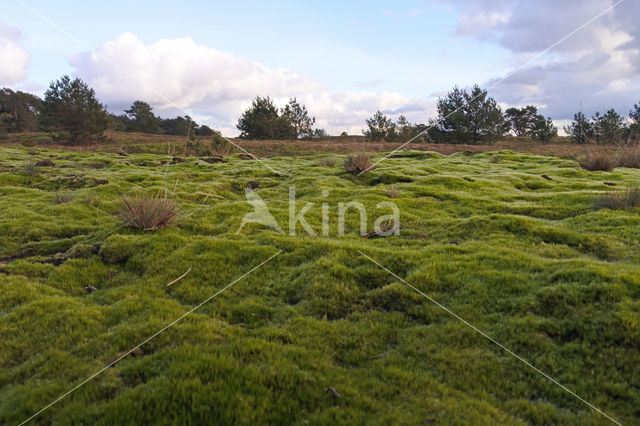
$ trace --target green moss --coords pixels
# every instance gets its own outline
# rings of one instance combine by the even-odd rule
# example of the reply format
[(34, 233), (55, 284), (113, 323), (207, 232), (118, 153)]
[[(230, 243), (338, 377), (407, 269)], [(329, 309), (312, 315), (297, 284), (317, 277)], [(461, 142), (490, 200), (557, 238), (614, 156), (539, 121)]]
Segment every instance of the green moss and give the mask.
[[(606, 424), (607, 420), (360, 255), (360, 249), (415, 286), (625, 424), (634, 424), (639, 417), (640, 278), (640, 211), (593, 211), (592, 199), (611, 190), (603, 181), (623, 186), (639, 185), (640, 175), (634, 168), (592, 173), (579, 169), (574, 161), (512, 152), (443, 155), (420, 152), (400, 152), (360, 178), (345, 174), (339, 167), (318, 166), (324, 156), (264, 159), (270, 166), (287, 172), (280, 178), (257, 162), (232, 156), (212, 165), (195, 159), (173, 163), (154, 146), (145, 153), (127, 155), (2, 148), (0, 239), (0, 423), (19, 423), (279, 250), (283, 252), (41, 414), (37, 422), (64, 424), (292, 423), (421, 424), (435, 419), (437, 424)], [(115, 217), (121, 194), (159, 194), (175, 198), (182, 215), (175, 225), (153, 232), (126, 230)], [(243, 193), (248, 185), (256, 190), (283, 229), (288, 232), (288, 187), (296, 187), (298, 212), (307, 202), (315, 204), (305, 218), (319, 235), (322, 222), (321, 203), (329, 203), (330, 236), (308, 236), (299, 226), (294, 237), (253, 223), (238, 233), (244, 214), (251, 211)], [(376, 209), (378, 202), (393, 201), (401, 210), (401, 235), (370, 240), (360, 237), (356, 210), (346, 214), (346, 236), (337, 236), (337, 205), (358, 200), (368, 209), (368, 230), (378, 215), (390, 212)], [(22, 173), (25, 163), (53, 158), (56, 168), (40, 168), (34, 177)], [(67, 204), (50, 202), (60, 189), (74, 195)], [(393, 182), (398, 197), (390, 199), (386, 189)], [(341, 395), (340, 399), (325, 391), (329, 386)]]

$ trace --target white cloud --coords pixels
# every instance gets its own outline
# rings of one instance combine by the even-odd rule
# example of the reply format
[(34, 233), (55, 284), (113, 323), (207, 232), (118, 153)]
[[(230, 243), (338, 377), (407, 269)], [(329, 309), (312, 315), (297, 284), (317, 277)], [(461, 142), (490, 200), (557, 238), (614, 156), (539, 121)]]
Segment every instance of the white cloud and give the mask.
[(96, 91), (100, 99), (113, 111), (121, 111), (137, 99), (149, 102), (161, 116), (183, 115), (185, 110), (195, 117), (213, 117), (204, 123), (215, 126), (226, 134), (237, 134), (235, 125), (240, 114), (248, 107), (255, 96), (271, 96), (278, 106), (282, 106), (292, 97), (297, 97), (316, 118), (316, 125), (334, 133), (345, 130), (359, 134), (367, 119), (378, 109), (391, 113), (406, 109), (407, 117), (425, 121), (432, 111), (432, 102), (411, 98), (395, 93), (354, 92), (346, 93), (333, 93), (316, 79), (284, 69), (275, 69), (208, 46), (198, 45), (192, 38), (164, 39), (146, 45), (133, 34), (125, 33), (105, 43), (96, 50), (71, 57), (69, 62), (77, 69), (76, 74), (90, 84)]
[(29, 56), (27, 52), (19, 43), (21, 36), (20, 32), (14, 29), (7, 27), (0, 23), (0, 86), (12, 85), (24, 81), (27, 76), (27, 68), (29, 64)]
[[(640, 25), (636, 18), (640, 12), (640, 2), (627, 0), (581, 29), (558, 45), (550, 52), (491, 90), (491, 94), (499, 100), (512, 104), (528, 104), (546, 105), (541, 112), (556, 119), (570, 119), (582, 104), (586, 114), (613, 107), (625, 116), (633, 102), (637, 102), (640, 83)], [(553, 0), (524, 1), (516, 0), (456, 0), (453, 5), (460, 14), (456, 34), (498, 44), (512, 54), (512, 64), (514, 68), (555, 43), (587, 22), (613, 4), (612, 0), (569, 0), (560, 2)], [(486, 82), (486, 87), (502, 78), (497, 75), (492, 81)]]

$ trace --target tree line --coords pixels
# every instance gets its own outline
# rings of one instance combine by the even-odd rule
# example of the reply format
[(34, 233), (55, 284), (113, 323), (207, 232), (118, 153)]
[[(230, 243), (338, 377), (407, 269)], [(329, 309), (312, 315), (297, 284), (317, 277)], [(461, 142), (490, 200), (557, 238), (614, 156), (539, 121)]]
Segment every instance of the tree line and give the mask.
[[(174, 118), (157, 117), (148, 103), (138, 100), (120, 115), (109, 113), (96, 97), (95, 91), (79, 78), (72, 79), (66, 75), (51, 83), (43, 99), (31, 94), (6, 88), (0, 89), (0, 133), (12, 132), (45, 131), (53, 134), (56, 139), (77, 145), (102, 140), (107, 129), (129, 132), (191, 136), (220, 136), (207, 125), (199, 125), (187, 115)], [(487, 91), (476, 85), (468, 90), (455, 87), (437, 101), (437, 116), (426, 123), (410, 123), (403, 114), (395, 121), (378, 111), (366, 121), (367, 128), (362, 132), (368, 141), (410, 141), (444, 143), (490, 143), (508, 134), (530, 138), (536, 141), (550, 141), (559, 134), (550, 118), (539, 114), (536, 106), (530, 105), (519, 108), (508, 108), (503, 112), (495, 99), (489, 97)], [(324, 129), (314, 128), (315, 120), (304, 105), (293, 98), (282, 108), (277, 107), (271, 98), (258, 96), (239, 118), (237, 125), (241, 138), (262, 140), (269, 139), (309, 139), (329, 136)], [(597, 113), (589, 119), (581, 112), (575, 113), (573, 122), (563, 129), (576, 143), (622, 143), (640, 140), (640, 104), (634, 104), (627, 119), (611, 109), (602, 114)]]
[(215, 131), (205, 125), (199, 125), (188, 115), (165, 119), (155, 115), (151, 106), (143, 101), (136, 101), (122, 114), (118, 115), (108, 112), (105, 106), (99, 102), (93, 89), (80, 79), (72, 79), (66, 75), (51, 83), (43, 99), (31, 94), (6, 88), (0, 89), (0, 133), (45, 131), (51, 133), (55, 139), (74, 145), (96, 142), (104, 138), (104, 132), (108, 129), (127, 132), (139, 132), (155, 134), (211, 136)]

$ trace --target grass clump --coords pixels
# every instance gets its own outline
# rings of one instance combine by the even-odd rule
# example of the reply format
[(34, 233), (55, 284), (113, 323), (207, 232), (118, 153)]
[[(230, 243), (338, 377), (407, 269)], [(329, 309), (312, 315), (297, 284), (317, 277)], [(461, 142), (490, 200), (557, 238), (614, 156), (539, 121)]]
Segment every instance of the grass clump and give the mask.
[(373, 164), (371, 158), (368, 154), (362, 153), (357, 153), (359, 154), (350, 155), (345, 159), (344, 164), (344, 169), (348, 172), (354, 174), (358, 174), (372, 169)]
[(54, 196), (53, 201), (54, 204), (63, 204), (67, 203), (71, 201), (75, 198), (73, 194), (69, 192), (62, 191), (58, 191)]
[(622, 192), (613, 192), (600, 197), (595, 200), (594, 204), (597, 209), (608, 209), (615, 210), (640, 207), (640, 187), (631, 187)]
[(319, 159), (318, 164), (319, 166), (330, 167), (334, 167), (335, 165), (335, 160), (332, 158), (324, 158), (320, 160)]
[(392, 184), (387, 190), (387, 193), (390, 198), (397, 198), (399, 194), (399, 190)]
[(101, 203), (96, 192), (89, 192), (84, 199), (85, 204), (89, 207), (91, 207), (95, 208), (99, 207)]
[(620, 151), (619, 157), (617, 165), (619, 167), (636, 168), (640, 168), (640, 145), (636, 145), (636, 146), (624, 149)]
[(610, 153), (599, 147), (598, 149), (591, 149), (587, 150), (586, 154), (575, 158), (583, 169), (590, 171), (612, 171), (616, 167), (617, 163)]
[[(235, 153), (236, 149), (237, 148), (224, 138), (220, 137), (221, 138), (214, 138), (211, 144), (211, 151), (214, 156), (225, 157), (229, 156)], [(218, 135), (217, 133), (214, 134)]]
[(31, 161), (24, 164), (22, 171), (22, 173), (28, 176), (34, 176), (39, 174), (39, 170), (38, 169), (35, 161)]
[(178, 214), (178, 210), (175, 201), (168, 198), (136, 196), (132, 197), (123, 196), (121, 199), (121, 205), (118, 212), (118, 216), (125, 226), (145, 230), (155, 230), (173, 223)]

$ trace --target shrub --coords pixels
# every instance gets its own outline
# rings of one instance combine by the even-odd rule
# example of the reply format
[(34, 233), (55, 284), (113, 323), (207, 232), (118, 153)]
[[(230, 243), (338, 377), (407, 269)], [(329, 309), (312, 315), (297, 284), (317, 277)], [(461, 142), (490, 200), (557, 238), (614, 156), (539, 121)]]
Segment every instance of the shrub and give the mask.
[(344, 167), (347, 172), (355, 174), (359, 174), (365, 171), (372, 169), (372, 161), (370, 156), (363, 153), (358, 153), (360, 154), (350, 155), (346, 158), (344, 163)]
[(597, 149), (588, 149), (585, 155), (579, 156), (575, 158), (583, 169), (590, 171), (612, 171), (616, 166), (616, 162), (609, 152), (604, 149), (601, 148)]
[(212, 137), (211, 148), (213, 155), (221, 157), (225, 157), (234, 154), (236, 150), (236, 147), (218, 133), (215, 131)]
[(141, 197), (143, 196), (129, 197), (123, 196), (118, 214), (125, 226), (132, 228), (147, 230), (156, 230), (172, 223), (178, 215), (177, 207), (174, 201), (165, 197), (164, 198), (156, 197)]
[(640, 207), (640, 187), (633, 188), (627, 188), (627, 190), (623, 192), (613, 192), (595, 199), (594, 206), (598, 209), (611, 209), (613, 210), (631, 208)]

